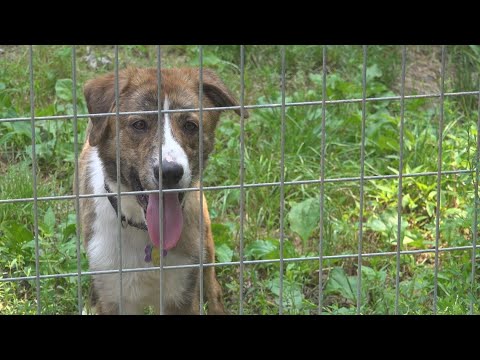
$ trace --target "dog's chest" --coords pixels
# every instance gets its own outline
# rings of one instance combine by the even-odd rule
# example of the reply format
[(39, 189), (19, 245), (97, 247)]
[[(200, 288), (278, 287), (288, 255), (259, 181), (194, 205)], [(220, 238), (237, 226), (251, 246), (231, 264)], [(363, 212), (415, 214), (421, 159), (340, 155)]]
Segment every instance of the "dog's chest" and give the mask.
[[(98, 212), (94, 226), (94, 234), (90, 240), (87, 248), (91, 270), (113, 270), (119, 268), (120, 260), (120, 255), (118, 237), (118, 225), (114, 216), (101, 215), (101, 208), (97, 207)], [(160, 290), (160, 275), (158, 271), (144, 271), (122, 272), (123, 295), (126, 300), (135, 304), (152, 305), (158, 302)], [(152, 268), (153, 264), (145, 262), (145, 248), (150, 242), (147, 232), (129, 226), (121, 229), (122, 245), (122, 269)], [(171, 270), (164, 270), (163, 277), (163, 288), (164, 300), (168, 303), (181, 304), (184, 293), (188, 286), (190, 269), (175, 269)], [(110, 274), (98, 276), (103, 289), (112, 296), (112, 301), (117, 300), (120, 292), (119, 274)], [(191, 260), (173, 250), (164, 259), (165, 266), (190, 264)]]
[[(94, 198), (94, 214), (92, 226), (92, 235), (88, 242), (87, 250), (91, 270), (118, 270), (120, 263), (120, 245), (122, 257), (122, 269), (144, 269), (153, 267), (154, 265), (145, 261), (145, 247), (151, 243), (147, 231), (129, 226), (119, 229), (117, 216), (107, 197)], [(122, 273), (122, 288), (124, 298), (128, 303), (143, 305), (158, 305), (160, 290), (160, 275), (158, 270), (153, 271), (130, 271)], [(163, 287), (164, 301), (168, 304), (182, 305), (185, 297), (185, 291), (189, 288), (191, 281), (191, 269), (181, 269), (163, 270)], [(102, 292), (113, 304), (118, 301), (120, 290), (119, 274), (96, 275), (96, 281), (102, 288)], [(94, 151), (90, 159), (89, 174), (90, 184), (96, 194), (105, 193), (104, 178), (101, 164), (96, 153)], [(184, 265), (192, 263), (192, 259), (176, 249), (172, 249), (165, 258), (164, 265), (168, 266), (177, 265)], [(138, 206), (134, 197), (122, 197), (122, 213), (133, 213)], [(119, 241), (119, 230), (121, 235), (121, 245)], [(184, 240), (184, 233), (180, 241)], [(138, 217), (135, 221), (139, 221)]]

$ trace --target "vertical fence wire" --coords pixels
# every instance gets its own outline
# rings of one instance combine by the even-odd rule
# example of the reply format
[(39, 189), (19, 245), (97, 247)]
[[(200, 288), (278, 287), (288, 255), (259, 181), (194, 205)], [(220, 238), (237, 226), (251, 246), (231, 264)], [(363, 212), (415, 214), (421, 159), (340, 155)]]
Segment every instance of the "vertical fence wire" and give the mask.
[(117, 225), (118, 235), (119, 267), (119, 280), (120, 284), (119, 291), (119, 314), (123, 314), (123, 275), (122, 271), (123, 265), (122, 242), (122, 222), (121, 217), (122, 213), (121, 200), (121, 183), (120, 160), (120, 122), (119, 113), (120, 109), (119, 98), (119, 66), (118, 45), (115, 45), (115, 85), (114, 83), (115, 91), (115, 98), (116, 126), (115, 130), (116, 136), (116, 163), (117, 171), (116, 175), (117, 191), (117, 217), (118, 221)]
[(436, 203), (435, 226), (435, 259), (434, 282), (434, 288), (433, 311), (437, 315), (438, 282), (439, 255), (440, 235), (440, 224), (441, 190), (442, 153), (443, 147), (443, 135), (444, 113), (444, 87), (445, 77), (446, 47), (442, 45), (441, 52), (441, 83), (440, 106), (439, 123), (438, 138), (439, 143), (438, 148), (437, 171)]
[(399, 300), (400, 292), (399, 294), (400, 272), (400, 261), (401, 257), (400, 254), (402, 247), (402, 241), (403, 241), (401, 228), (403, 192), (403, 171), (404, 149), (404, 127), (405, 89), (406, 67), (406, 46), (402, 46), (402, 60), (401, 79), (400, 120), (399, 149), (398, 193), (397, 208), (397, 243), (396, 266), (396, 279), (395, 308), (395, 314), (398, 315)]
[(244, 65), (245, 52), (244, 45), (240, 45), (240, 75), (241, 81), (240, 106), (240, 126), (241, 130), (240, 135), (240, 231), (239, 235), (240, 239), (239, 262), (240, 262), (239, 269), (240, 274), (239, 275), (240, 292), (239, 297), (239, 314), (243, 315), (243, 299), (244, 277), (244, 265), (243, 261), (244, 253), (244, 235), (245, 201), (245, 190), (244, 186), (245, 178), (245, 136), (244, 113), (245, 78), (244, 69)]
[(31, 121), (32, 143), (32, 161), (33, 195), (34, 223), (35, 249), (35, 258), (36, 280), (37, 315), (41, 313), (40, 283), (39, 249), (39, 242), (38, 233), (39, 231), (38, 222), (37, 177), (36, 148), (35, 125), (35, 104), (34, 81), (33, 56), (33, 46), (29, 45), (29, 69), (30, 91), (30, 103)]
[(364, 199), (364, 191), (365, 145), (366, 112), (366, 81), (367, 69), (367, 46), (363, 46), (363, 58), (362, 81), (362, 113), (361, 136), (361, 156), (360, 183), (359, 218), (358, 253), (358, 263), (357, 286), (357, 314), (361, 314), (361, 291), (362, 269), (362, 258), (363, 236), (363, 221)]
[(164, 260), (163, 249), (164, 245), (163, 222), (163, 172), (162, 166), (163, 136), (163, 128), (161, 120), (162, 116), (161, 109), (161, 50), (159, 45), (156, 46), (157, 54), (157, 104), (158, 108), (157, 123), (159, 138), (159, 173), (158, 177), (159, 185), (159, 232), (160, 236), (159, 253), (160, 264), (159, 277), (160, 284), (159, 289), (159, 311), (160, 315), (164, 315), (164, 303), (163, 299), (164, 289)]
[(204, 237), (204, 229), (203, 206), (203, 134), (203, 46), (199, 46), (199, 178), (200, 182), (199, 189), (200, 206), (199, 223), (200, 232), (199, 257), (199, 279), (200, 283), (199, 290), (199, 310), (200, 316), (204, 314), (203, 304), (204, 302), (204, 278), (203, 269)]
[[(478, 208), (480, 204), (479, 201), (479, 195), (478, 191), (479, 185), (479, 177), (480, 155), (480, 94), (479, 92), (478, 103), (478, 108), (477, 131), (477, 140), (475, 158), (474, 163), (475, 169), (474, 192), (474, 203), (473, 218), (472, 241), (472, 247), (473, 245), (471, 261), (472, 262), (471, 277), (471, 290), (470, 309), (470, 313), (472, 316), (474, 312), (475, 288), (476, 262), (476, 257), (478, 229)], [(478, 83), (478, 87), (480, 90), (480, 80)]]
[(323, 259), (324, 237), (324, 194), (325, 166), (326, 144), (326, 100), (327, 96), (326, 91), (326, 62), (327, 48), (325, 44), (323, 47), (322, 60), (322, 109), (321, 138), (321, 172), (320, 176), (321, 180), (320, 185), (320, 220), (319, 227), (320, 225), (319, 242), (319, 287), (318, 310), (318, 315), (322, 314), (323, 300)]
[(76, 66), (76, 47), (72, 45), (72, 76), (73, 86), (72, 90), (73, 104), (73, 120), (74, 136), (75, 170), (75, 198), (76, 224), (76, 241), (77, 263), (77, 272), (78, 274), (77, 281), (78, 311), (81, 316), (83, 308), (83, 303), (81, 279), (81, 259), (80, 236), (80, 214), (79, 191), (79, 179), (78, 156), (79, 152), (78, 143), (77, 98), (76, 85), (77, 87)]
[(281, 125), (281, 160), (280, 165), (281, 169), (280, 174), (280, 250), (280, 264), (279, 295), (279, 314), (283, 315), (283, 287), (284, 265), (284, 253), (283, 255), (284, 247), (284, 218), (285, 196), (284, 186), (285, 178), (285, 114), (286, 116), (285, 99), (285, 46), (281, 46), (281, 51)]

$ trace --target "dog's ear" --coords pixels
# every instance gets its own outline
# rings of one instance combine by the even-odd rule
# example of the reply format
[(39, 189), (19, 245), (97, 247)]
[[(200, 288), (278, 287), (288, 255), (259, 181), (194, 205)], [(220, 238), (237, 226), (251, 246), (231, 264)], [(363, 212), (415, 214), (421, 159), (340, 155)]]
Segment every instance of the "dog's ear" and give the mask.
[[(223, 82), (214, 71), (204, 68), (203, 71), (203, 90), (205, 95), (213, 102), (216, 107), (239, 106), (238, 102)], [(248, 118), (250, 113), (244, 108), (244, 118)], [(236, 108), (235, 112), (241, 117), (241, 110)]]
[[(86, 101), (89, 114), (93, 114), (113, 112), (115, 108), (115, 73), (110, 73), (100, 77), (87, 81), (84, 87), (84, 94)], [(89, 143), (91, 146), (95, 146), (101, 142), (106, 137), (111, 136), (108, 124), (108, 116), (102, 116), (98, 117), (90, 117), (93, 126), (89, 134)], [(121, 94), (125, 88), (128, 82), (128, 77), (126, 71), (123, 70), (119, 72), (119, 94)]]

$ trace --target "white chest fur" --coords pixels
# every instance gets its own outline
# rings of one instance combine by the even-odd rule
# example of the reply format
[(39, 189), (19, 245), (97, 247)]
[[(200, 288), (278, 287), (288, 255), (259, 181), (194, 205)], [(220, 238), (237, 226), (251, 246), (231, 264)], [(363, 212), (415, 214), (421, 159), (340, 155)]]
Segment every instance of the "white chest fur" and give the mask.
[[(96, 216), (93, 224), (93, 237), (89, 240), (87, 250), (91, 270), (115, 270), (119, 268), (120, 261), (118, 225), (117, 215), (106, 197), (94, 198)], [(122, 272), (122, 286), (124, 307), (127, 313), (141, 313), (144, 306), (150, 305), (158, 308), (160, 289), (160, 275), (158, 271)], [(148, 232), (132, 227), (121, 228), (122, 269), (147, 268), (152, 267), (152, 263), (146, 263), (144, 259), (145, 246), (150, 243)], [(164, 270), (163, 281), (164, 304), (181, 305), (182, 295), (186, 288), (190, 269), (175, 269), (171, 270)], [(103, 166), (94, 148), (89, 161), (88, 170), (90, 182), (95, 194), (105, 193)], [(118, 303), (120, 294), (120, 278), (118, 274), (96, 275), (100, 281), (105, 299), (114, 303)], [(165, 266), (190, 264), (193, 260), (173, 248), (164, 259)], [(134, 196), (122, 197), (122, 213), (128, 217), (130, 212), (135, 211), (136, 218), (143, 213)]]

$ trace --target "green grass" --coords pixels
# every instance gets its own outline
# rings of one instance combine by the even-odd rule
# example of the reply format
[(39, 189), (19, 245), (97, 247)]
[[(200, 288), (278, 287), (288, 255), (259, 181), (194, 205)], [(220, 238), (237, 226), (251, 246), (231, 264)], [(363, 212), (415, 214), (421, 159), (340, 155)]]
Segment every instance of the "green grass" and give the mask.
[[(324, 259), (321, 275), (318, 260), (285, 263), (283, 287), (283, 309), (286, 314), (312, 314), (318, 312), (319, 276), (323, 279), (323, 312), (329, 314), (353, 314), (357, 312), (358, 258)], [(76, 273), (77, 267), (75, 209), (73, 200), (38, 201), (39, 247), (40, 274)], [(35, 134), (38, 165), (38, 196), (71, 194), (74, 164), (73, 119), (36, 122)], [(316, 105), (286, 107), (285, 181), (320, 179), (322, 107)], [(327, 178), (359, 177), (360, 172), (362, 103), (327, 104), (325, 173)], [(71, 48), (60, 46), (34, 46), (35, 111), (37, 115), (73, 115)], [(245, 125), (245, 177), (247, 183), (279, 182), (280, 178), (281, 109), (253, 109)], [(0, 270), (3, 278), (36, 275), (33, 202), (21, 202), (13, 204), (0, 204)], [(245, 203), (244, 255), (247, 260), (279, 259), (280, 246), (280, 187), (247, 188)], [(285, 186), (284, 258), (319, 256), (320, 184)], [(358, 253), (360, 184), (358, 180), (325, 183), (324, 256)], [(435, 99), (405, 99), (404, 173), (436, 172), (437, 166), (440, 102)], [(365, 176), (398, 175), (400, 101), (377, 101), (366, 104)], [(398, 179), (379, 179), (364, 182), (363, 253), (395, 252), (397, 247), (397, 215)], [(445, 97), (442, 170), (475, 170), (477, 136), (478, 96)], [(418, 176), (403, 178), (402, 224), (401, 244), (404, 250), (434, 249), (437, 176)], [(0, 199), (32, 198), (31, 124), (27, 122), (0, 123)], [(441, 248), (472, 245), (474, 209), (474, 174), (455, 174), (441, 177), (440, 242)], [(475, 283), (471, 288), (472, 250), (440, 252), (438, 279), (438, 314), (464, 314), (470, 312), (470, 301), (474, 301), (474, 313), (479, 313), (480, 278), (475, 264)], [(432, 314), (434, 286), (434, 252), (400, 256), (399, 312), (403, 314)], [(246, 104), (281, 103), (280, 72), (280, 46), (246, 46), (245, 63)], [(0, 118), (30, 116), (28, 47), (6, 47), (0, 58)], [(322, 46), (288, 46), (286, 50), (286, 102), (318, 101), (322, 99)], [(391, 314), (395, 312), (396, 285), (396, 256), (363, 257), (362, 268), (361, 314)], [(207, 192), (217, 251), (217, 261), (239, 261), (240, 191), (236, 189)], [(216, 147), (205, 174), (205, 186), (238, 184), (240, 176), (240, 121), (234, 113), (225, 113), (218, 129)], [(327, 46), (327, 96), (329, 100), (362, 98), (362, 47)], [(280, 266), (276, 264), (245, 265), (244, 314), (276, 314), (279, 310)], [(401, 48), (389, 46), (370, 46), (368, 50), (367, 77), (367, 97), (400, 95)], [(449, 46), (447, 50), (446, 91), (477, 91), (480, 66), (480, 48), (476, 46)], [(87, 111), (80, 86), (88, 79), (113, 70), (114, 48), (109, 46), (78, 46), (77, 50), (78, 112)], [(40, 280), (42, 313), (76, 314), (78, 277)], [(240, 93), (239, 46), (205, 46), (203, 64), (216, 70), (236, 95)], [(36, 281), (0, 282), (0, 314), (36, 313)], [(217, 268), (218, 278), (224, 290), (227, 309), (233, 313), (239, 312), (239, 270), (235, 265)], [(433, 73), (439, 74), (439, 50), (432, 47), (408, 47), (407, 76), (415, 85), (423, 59), (430, 59)], [(156, 48), (151, 46), (120, 46), (120, 65), (156, 66)], [(198, 48), (187, 46), (162, 47), (162, 66), (198, 65)], [(82, 290), (86, 311), (90, 279), (82, 276)], [(85, 140), (86, 119), (78, 119), (79, 143)], [(82, 271), (89, 269), (83, 248), (80, 255)], [(97, 60), (97, 69), (91, 68), (85, 58), (89, 54)], [(407, 94), (422, 94), (422, 88), (407, 89)], [(429, 85), (438, 88), (439, 77)]]

